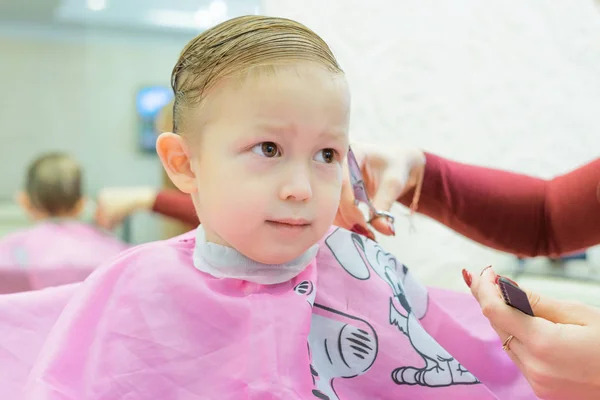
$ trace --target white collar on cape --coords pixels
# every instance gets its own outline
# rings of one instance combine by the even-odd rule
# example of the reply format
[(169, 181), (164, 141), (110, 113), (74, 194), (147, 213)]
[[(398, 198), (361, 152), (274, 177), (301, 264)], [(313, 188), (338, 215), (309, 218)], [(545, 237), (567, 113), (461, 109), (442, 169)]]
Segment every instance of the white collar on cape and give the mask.
[(315, 258), (319, 248), (318, 243), (311, 247), (304, 253), (295, 259), (283, 264), (263, 264), (255, 261), (245, 256), (233, 248), (213, 243), (207, 243), (204, 228), (200, 224), (195, 233), (196, 241), (193, 256), (194, 266), (199, 270), (217, 278), (230, 278), (243, 280), (259, 284), (270, 285), (285, 282), (295, 277), (303, 271)]

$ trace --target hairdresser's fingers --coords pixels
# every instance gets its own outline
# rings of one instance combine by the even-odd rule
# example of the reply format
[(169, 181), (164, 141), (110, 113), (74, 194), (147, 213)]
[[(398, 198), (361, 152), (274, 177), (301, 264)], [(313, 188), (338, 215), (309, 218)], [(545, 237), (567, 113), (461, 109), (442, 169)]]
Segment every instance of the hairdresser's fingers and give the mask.
[[(525, 371), (526, 360), (530, 359), (530, 355), (526, 348), (523, 344), (522, 339), (516, 332), (510, 333), (495, 322), (495, 318), (490, 318), (490, 324), (498, 336), (499, 340), (498, 346), (505, 346), (505, 350), (512, 361), (521, 371)], [(484, 281), (495, 281), (496, 275), (491, 267), (487, 267), (480, 273), (472, 274), (466, 270), (463, 270), (463, 277), (467, 286), (469, 286), (476, 300), (484, 307), (485, 301), (485, 295), (482, 295), (481, 290), (486, 290)], [(496, 285), (496, 290), (493, 291), (495, 296), (501, 296), (499, 289)], [(484, 314), (489, 315), (489, 310), (483, 310)], [(487, 287), (488, 292), (491, 289)]]
[(95, 211), (94, 216), (94, 218), (95, 224), (103, 228), (106, 228), (105, 223), (105, 218), (100, 206), (98, 206)]
[(95, 212), (94, 218), (96, 225), (104, 229), (108, 230), (112, 230), (116, 225), (113, 220), (102, 206), (98, 205)]
[(533, 318), (506, 305), (496, 283), (497, 276), (491, 267), (487, 267), (480, 274), (476, 273), (472, 274), (472, 280), (471, 291), (479, 303), (485, 317), (495, 326), (508, 334), (511, 334), (522, 339), (531, 333), (532, 328)]
[(528, 359), (528, 354), (526, 349), (523, 344), (519, 338), (514, 336), (508, 341), (510, 337), (508, 333), (499, 333), (503, 331), (496, 330), (501, 341), (503, 346), (506, 342), (508, 347), (504, 349), (511, 360), (521, 371), (523, 371), (524, 365), (524, 361)]
[[(377, 192), (382, 172), (386, 170), (386, 162), (379, 157), (375, 156), (361, 156), (361, 160), (359, 165), (361, 165), (361, 172), (368, 198), (372, 199)], [(384, 217), (374, 217), (365, 227), (370, 231), (371, 227), (385, 235), (394, 235), (393, 224), (389, 225), (385, 222), (389, 220)], [(364, 214), (361, 212), (363, 219), (364, 221)]]
[[(487, 268), (479, 275), (473, 274), (473, 281), (471, 287), (472, 292), (480, 304), (483, 314), (493, 325), (509, 334), (511, 334), (518, 338), (526, 346), (535, 346), (539, 340), (541, 334), (547, 334), (551, 336), (557, 334), (557, 330), (560, 325), (539, 317), (532, 317), (516, 309), (505, 304), (497, 284), (497, 276), (491, 268)], [(542, 299), (532, 305), (535, 313), (541, 310), (540, 306)]]
[(97, 198), (96, 201), (96, 206), (94, 214), (94, 219), (96, 224), (104, 228), (107, 228), (106, 224), (107, 222), (107, 217), (101, 198)]
[[(543, 296), (529, 290), (525, 290), (532, 305), (535, 316), (559, 324), (567, 324), (585, 326), (591, 324), (600, 325), (600, 313), (597, 308), (575, 301), (561, 300)], [(596, 314), (596, 318), (590, 318), (591, 314)]]
[[(397, 200), (404, 186), (405, 179), (385, 174), (377, 190), (373, 199), (373, 204), (376, 210), (388, 212), (391, 210), (392, 206)], [(377, 230), (383, 234), (388, 235), (395, 235), (395, 231), (394, 226), (390, 219), (383, 217), (379, 217), (371, 221), (371, 225)]]
[(354, 195), (347, 171), (344, 171), (344, 178), (342, 184), (342, 190), (340, 203), (334, 223), (336, 225), (363, 235), (368, 237), (374, 241), (375, 237), (368, 227), (368, 224), (363, 214), (356, 205)]
[[(416, 211), (419, 203), (421, 188), (424, 177), (425, 158), (423, 153), (417, 151), (411, 156), (407, 156), (409, 161), (405, 163), (396, 163), (391, 165), (384, 175), (377, 193), (374, 199), (374, 205), (378, 210), (389, 211), (392, 205), (413, 190), (414, 192), (410, 206), (411, 212)], [(379, 218), (376, 223), (375, 220), (372, 225), (381, 231), (389, 227), (393, 230), (393, 226), (386, 218)]]

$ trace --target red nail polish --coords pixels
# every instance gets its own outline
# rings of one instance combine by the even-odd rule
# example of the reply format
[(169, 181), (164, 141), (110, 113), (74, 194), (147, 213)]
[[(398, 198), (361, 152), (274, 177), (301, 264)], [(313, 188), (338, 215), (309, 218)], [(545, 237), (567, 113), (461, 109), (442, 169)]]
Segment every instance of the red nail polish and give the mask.
[(388, 225), (390, 229), (393, 236), (395, 236), (396, 233), (395, 230), (394, 224), (390, 221), (388, 221)]
[(358, 224), (356, 224), (352, 227), (351, 231), (363, 236), (364, 236), (376, 242), (376, 239), (374, 234), (370, 231), (366, 229), (362, 226)]
[(480, 276), (482, 276), (486, 270), (492, 267), (490, 264), (489, 266), (488, 266), (481, 271)]
[(516, 282), (509, 278), (505, 277), (503, 277), (512, 283), (516, 286), (519, 287), (519, 286)]
[(355, 224), (351, 229), (351, 231), (364, 236), (368, 236), (369, 232), (362, 226), (358, 224)]
[(472, 283), (472, 277), (470, 273), (470, 272), (465, 269), (462, 269), (462, 272), (463, 278), (467, 286), (470, 288)]
[[(519, 286), (516, 282), (511, 279), (507, 277), (503, 276), (503, 278), (507, 280), (516, 286), (519, 287)], [(495, 280), (495, 284), (498, 284), (500, 276), (498, 275), (496, 275)]]

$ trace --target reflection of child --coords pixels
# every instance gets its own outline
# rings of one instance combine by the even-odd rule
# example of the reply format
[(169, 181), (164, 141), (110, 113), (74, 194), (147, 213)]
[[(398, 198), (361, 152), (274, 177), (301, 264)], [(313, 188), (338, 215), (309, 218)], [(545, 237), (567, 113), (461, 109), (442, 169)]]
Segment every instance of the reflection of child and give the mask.
[[(166, 171), (179, 189), (191, 194), (202, 225), (196, 231), (165, 242), (157, 242), (135, 248), (85, 282), (55, 325), (33, 371), (27, 390), (31, 399), (401, 399), (430, 398), (459, 399), (528, 398), (530, 392), (521, 375), (501, 349), (496, 336), (483, 321), (476, 306), (458, 321), (436, 302), (439, 292), (429, 292), (412, 278), (405, 267), (375, 243), (357, 234), (331, 227), (340, 198), (343, 164), (347, 150), (350, 101), (345, 76), (326, 43), (303, 25), (286, 19), (251, 16), (230, 20), (199, 35), (185, 47), (173, 71), (175, 133), (164, 133), (156, 145)], [(445, 294), (445, 304), (473, 305), (471, 298)]]
[(31, 164), (27, 172), (24, 192), (19, 194), (18, 201), (30, 217), (39, 223), (32, 228), (10, 234), (0, 240), (0, 270), (0, 274), (22, 274), (23, 281), (15, 282), (15, 287), (3, 287), (2, 291), (20, 291), (28, 288), (33, 289), (80, 281), (86, 278), (98, 265), (116, 255), (127, 247), (124, 243), (76, 220), (84, 208), (84, 199), (82, 193), (82, 175), (80, 166), (72, 157), (61, 153), (51, 153), (40, 157)]

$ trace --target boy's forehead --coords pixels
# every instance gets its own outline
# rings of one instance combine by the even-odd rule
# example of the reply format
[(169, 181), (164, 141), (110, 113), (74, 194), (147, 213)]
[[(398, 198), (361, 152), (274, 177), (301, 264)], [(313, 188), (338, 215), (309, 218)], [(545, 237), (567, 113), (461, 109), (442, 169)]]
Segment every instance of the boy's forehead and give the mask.
[[(325, 76), (308, 76), (289, 74), (264, 75), (256, 78), (246, 78), (240, 81), (229, 80), (219, 83), (205, 99), (205, 105), (217, 107), (221, 110), (240, 107), (247, 111), (269, 113), (275, 109), (304, 104), (319, 104), (319, 108), (325, 107), (320, 111), (327, 112), (335, 111), (342, 112), (349, 109), (350, 97), (349, 89), (343, 74), (337, 77), (327, 71)], [(305, 106), (301, 108), (309, 108)]]
[(250, 83), (247, 87), (248, 102), (250, 106), (254, 105), (266, 113), (282, 108), (297, 107), (301, 110), (305, 109), (324, 113), (333, 112), (345, 112), (349, 107), (350, 100), (348, 86), (343, 76), (338, 78), (327, 72), (325, 76), (308, 76), (289, 74), (283, 75), (267, 76)]
[(336, 74), (318, 67), (314, 68), (308, 68), (297, 70), (293, 68), (268, 73), (229, 77), (216, 84), (198, 106), (188, 110), (187, 122), (191, 124), (190, 128), (212, 123), (225, 124), (235, 124), (242, 120), (251, 120), (252, 125), (277, 132), (287, 131), (294, 132), (305, 122), (312, 122), (322, 126), (325, 130), (338, 132), (339, 136), (347, 134), (350, 106), (349, 89), (343, 74)]

